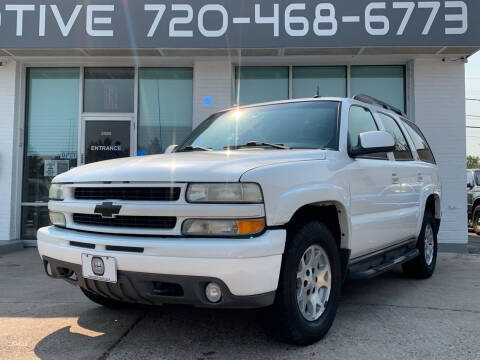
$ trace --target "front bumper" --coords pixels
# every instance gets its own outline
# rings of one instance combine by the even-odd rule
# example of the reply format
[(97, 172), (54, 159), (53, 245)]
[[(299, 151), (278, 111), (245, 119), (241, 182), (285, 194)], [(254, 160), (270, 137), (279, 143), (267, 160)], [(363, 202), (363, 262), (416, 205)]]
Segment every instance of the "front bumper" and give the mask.
[[(122, 271), (118, 271), (117, 280), (115, 284), (83, 278), (81, 265), (64, 262), (44, 256), (43, 260), (45, 265), (50, 264), (51, 278), (62, 278), (71, 284), (79, 286), (92, 293), (108, 298), (125, 302), (149, 305), (178, 304), (186, 304), (201, 307), (240, 308), (258, 308), (271, 305), (275, 297), (275, 291), (262, 294), (246, 296), (236, 296), (231, 293), (225, 283), (218, 278), (175, 275), (167, 275)], [(222, 299), (217, 303), (210, 303), (205, 295), (205, 286), (211, 282), (216, 282), (222, 289)]]
[[(153, 303), (175, 302), (202, 305), (202, 297), (192, 296), (204, 282), (213, 279), (222, 286), (225, 293), (230, 296), (231, 307), (242, 307), (240, 297), (245, 297), (245, 304), (249, 303), (249, 297), (274, 293), (277, 288), (286, 235), (286, 230), (270, 230), (257, 237), (246, 239), (220, 238), (171, 238), (126, 236), (83, 232), (50, 226), (39, 230), (37, 244), (40, 255), (44, 260), (59, 264), (59, 268), (69, 268), (76, 272), (79, 280), (77, 284), (89, 290), (81, 275), (81, 255), (85, 253), (115, 257), (119, 280), (118, 285), (132, 283), (135, 288), (139, 287), (143, 294), (151, 295), (141, 283), (168, 282), (173, 281), (184, 288), (185, 297), (181, 299), (161, 299), (158, 295)], [(102, 287), (104, 297), (110, 285), (97, 282), (93, 285)], [(120, 294), (114, 292), (108, 296), (114, 298)], [(134, 302), (150, 303), (139, 299)], [(259, 302), (264, 305), (265, 300)]]

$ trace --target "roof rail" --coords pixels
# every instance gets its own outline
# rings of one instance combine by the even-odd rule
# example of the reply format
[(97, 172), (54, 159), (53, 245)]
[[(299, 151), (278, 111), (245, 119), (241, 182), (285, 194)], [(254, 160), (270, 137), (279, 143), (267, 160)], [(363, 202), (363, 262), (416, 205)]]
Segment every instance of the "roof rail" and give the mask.
[(369, 104), (376, 105), (384, 108), (385, 109), (392, 111), (398, 114), (399, 115), (406, 117), (406, 114), (401, 110), (395, 107), (375, 98), (364, 94), (361, 94), (353, 96), (353, 99), (359, 101)]

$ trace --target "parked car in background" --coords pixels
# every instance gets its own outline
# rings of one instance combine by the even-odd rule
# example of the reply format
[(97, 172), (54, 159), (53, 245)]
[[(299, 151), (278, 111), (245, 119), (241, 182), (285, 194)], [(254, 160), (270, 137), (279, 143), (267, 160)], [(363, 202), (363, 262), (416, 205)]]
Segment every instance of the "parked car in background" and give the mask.
[(196, 128), (185, 142), (168, 154), (111, 160), (82, 166), (56, 177), (50, 190), (49, 211), (53, 225), (38, 231), (38, 248), (48, 275), (79, 286), (88, 298), (101, 305), (119, 307), (129, 303), (157, 305), (168, 303), (187, 304), (212, 308), (244, 308), (269, 307), (271, 325), (281, 338), (294, 344), (310, 344), (322, 338), (332, 326), (340, 299), (342, 283), (346, 278), (367, 278), (386, 272), (401, 263), (408, 277), (429, 278), (435, 270), (440, 219), (440, 183), (435, 159), (421, 131), (399, 110), (366, 95), (353, 98), (313, 98), (237, 107), (213, 115)]
[(467, 169), (467, 204), (468, 224), (470, 228), (472, 228), (475, 233), (480, 234), (480, 173), (480, 169)]

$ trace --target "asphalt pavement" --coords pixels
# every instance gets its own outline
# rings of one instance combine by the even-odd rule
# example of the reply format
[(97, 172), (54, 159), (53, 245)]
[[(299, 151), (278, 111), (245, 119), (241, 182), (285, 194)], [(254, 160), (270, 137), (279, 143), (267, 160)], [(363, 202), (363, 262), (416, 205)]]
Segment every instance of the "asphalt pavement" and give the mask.
[(82, 295), (79, 289), (59, 280), (50, 279), (44, 274), (39, 256), (34, 248), (0, 256), (0, 359), (89, 359), (184, 359), (203, 360), (226, 359), (369, 359), (480, 359), (480, 254), (440, 254), (436, 273), (430, 280), (408, 280), (398, 269), (374, 279), (346, 283), (335, 323), (325, 339), (309, 347), (296, 347), (277, 342), (266, 333), (260, 311), (251, 310), (210, 310), (173, 306), (119, 310), (109, 310), (92, 303)]

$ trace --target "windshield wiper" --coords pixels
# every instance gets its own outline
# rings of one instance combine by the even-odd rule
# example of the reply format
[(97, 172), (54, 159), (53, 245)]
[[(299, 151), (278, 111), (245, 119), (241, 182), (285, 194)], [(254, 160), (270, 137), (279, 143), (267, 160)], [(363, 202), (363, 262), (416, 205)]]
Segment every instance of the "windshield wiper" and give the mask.
[(179, 152), (196, 151), (212, 151), (212, 148), (208, 148), (200, 146), (189, 145), (177, 151)]
[(286, 150), (290, 149), (290, 147), (282, 145), (283, 144), (276, 144), (264, 142), (252, 141), (248, 141), (246, 144), (242, 145), (233, 145), (224, 147), (224, 149), (236, 149), (248, 147), (270, 147), (278, 149)]

